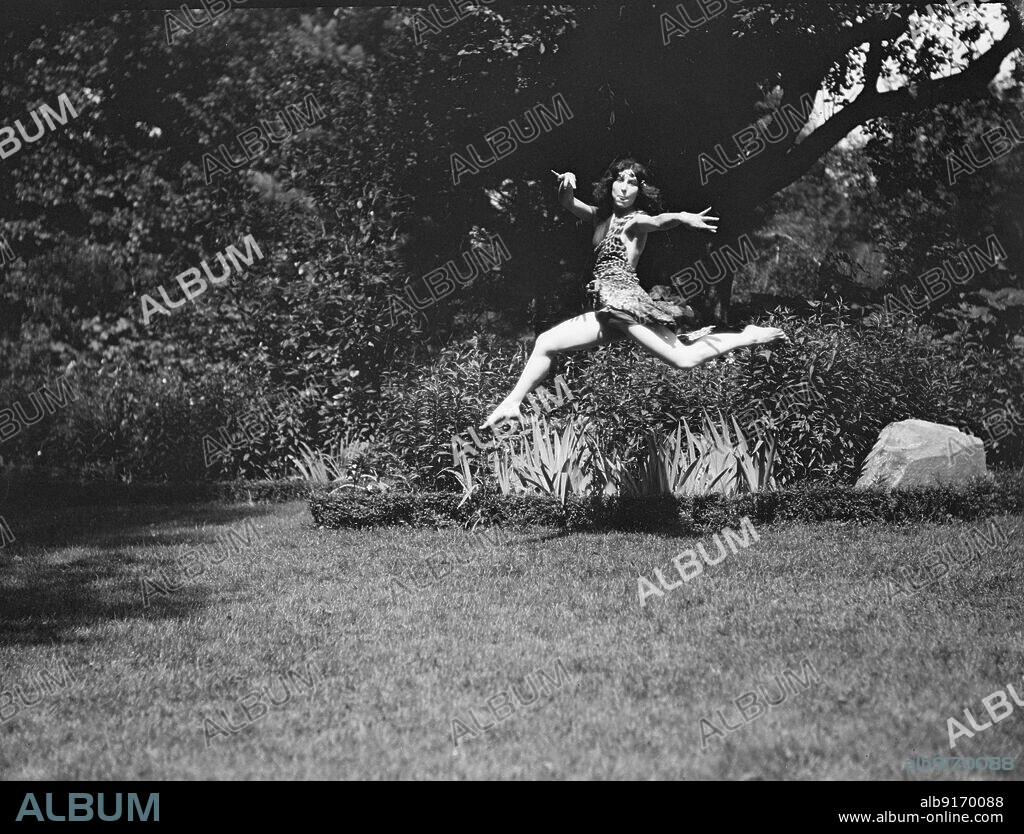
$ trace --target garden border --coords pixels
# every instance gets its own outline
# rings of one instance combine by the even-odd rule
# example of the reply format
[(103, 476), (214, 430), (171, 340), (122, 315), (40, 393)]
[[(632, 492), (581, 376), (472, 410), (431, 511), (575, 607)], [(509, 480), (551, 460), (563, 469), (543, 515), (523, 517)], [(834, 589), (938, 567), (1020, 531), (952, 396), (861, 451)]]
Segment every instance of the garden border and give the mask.
[(900, 523), (922, 521), (972, 520), (997, 514), (1024, 511), (1024, 471), (957, 486), (918, 487), (898, 490), (864, 489), (823, 481), (810, 481), (776, 490), (723, 499), (722, 495), (625, 497), (615, 496), (568, 497), (563, 505), (550, 496), (522, 494), (505, 496), (492, 492), (477, 493), (463, 503), (459, 493), (390, 491), (372, 492), (352, 487), (316, 488), (308, 504), (315, 525), (337, 529), (385, 526), (442, 527), (481, 525), (521, 526), (544, 525), (576, 530), (592, 529), (665, 532), (676, 534), (700, 534), (737, 524), (746, 515), (756, 524), (835, 521), (865, 523)]

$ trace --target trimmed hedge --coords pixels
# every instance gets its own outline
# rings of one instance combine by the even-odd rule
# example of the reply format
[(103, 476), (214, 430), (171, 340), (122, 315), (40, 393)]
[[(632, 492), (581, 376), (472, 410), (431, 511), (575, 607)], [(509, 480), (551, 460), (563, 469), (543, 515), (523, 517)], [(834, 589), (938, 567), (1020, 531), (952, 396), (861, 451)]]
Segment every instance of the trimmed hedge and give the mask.
[(503, 496), (492, 492), (475, 495), (460, 507), (461, 495), (450, 493), (385, 491), (376, 493), (354, 488), (315, 491), (308, 504), (315, 524), (322, 527), (343, 528), (403, 525), (419, 527), (465, 526), (476, 523), (501, 526), (544, 525), (576, 530), (611, 529), (669, 532), (675, 534), (701, 534), (735, 524), (745, 515), (755, 523), (843, 521), (860, 523), (967, 520), (998, 514), (1024, 511), (1024, 473), (1002, 474), (994, 480), (978, 480), (961, 487), (941, 486), (901, 490), (859, 489), (831, 482), (811, 481), (772, 492), (757, 493), (729, 499), (716, 495), (694, 497), (666, 496), (639, 498), (597, 496), (568, 498), (564, 506), (552, 497), (536, 495)]
[(6, 482), (0, 478), (0, 505), (67, 506), (150, 503), (181, 504), (215, 501), (238, 501), (270, 503), (306, 499), (313, 493), (314, 483), (301, 480), (239, 480), (216, 482), (122, 483), (114, 482), (88, 483), (71, 483), (39, 479), (13, 478)]

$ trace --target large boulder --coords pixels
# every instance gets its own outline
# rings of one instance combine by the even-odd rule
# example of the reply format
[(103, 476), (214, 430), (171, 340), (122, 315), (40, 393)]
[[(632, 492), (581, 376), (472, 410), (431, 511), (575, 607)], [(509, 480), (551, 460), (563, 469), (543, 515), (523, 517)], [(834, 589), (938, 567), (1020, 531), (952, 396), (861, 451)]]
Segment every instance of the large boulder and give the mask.
[(989, 476), (983, 442), (978, 438), (966, 434), (953, 427), (921, 420), (912, 419), (891, 423), (882, 430), (874, 447), (866, 458), (857, 487), (879, 487), (889, 489), (901, 487), (957, 483), (965, 482), (971, 478)]

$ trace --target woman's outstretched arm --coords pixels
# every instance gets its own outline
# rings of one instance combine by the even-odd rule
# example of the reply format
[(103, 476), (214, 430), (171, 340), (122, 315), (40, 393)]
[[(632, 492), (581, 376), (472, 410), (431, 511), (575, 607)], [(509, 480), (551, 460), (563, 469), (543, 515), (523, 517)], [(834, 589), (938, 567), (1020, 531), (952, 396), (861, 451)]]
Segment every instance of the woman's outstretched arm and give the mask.
[(683, 212), (667, 212), (652, 216), (640, 214), (626, 224), (624, 230), (627, 234), (631, 231), (642, 233), (657, 231), (664, 231), (682, 225), (687, 226), (695, 230), (717, 233), (717, 225), (720, 218), (707, 214), (713, 209), (709, 207), (698, 214)]
[(593, 221), (596, 216), (596, 207), (587, 204), (575, 198), (576, 181), (574, 174), (567, 172), (562, 174), (552, 171), (559, 179), (558, 193), (560, 204), (565, 208), (581, 219)]

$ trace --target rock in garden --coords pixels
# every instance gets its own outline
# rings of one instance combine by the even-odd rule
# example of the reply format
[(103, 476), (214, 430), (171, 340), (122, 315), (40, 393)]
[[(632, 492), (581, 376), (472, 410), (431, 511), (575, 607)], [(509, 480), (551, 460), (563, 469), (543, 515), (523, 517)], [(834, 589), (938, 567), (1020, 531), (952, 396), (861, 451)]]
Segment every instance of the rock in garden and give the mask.
[(878, 487), (889, 489), (900, 487), (925, 486), (965, 482), (972, 478), (988, 475), (985, 452), (982, 440), (966, 434), (953, 427), (921, 420), (912, 419), (891, 423), (882, 430), (874, 447), (866, 458), (857, 487)]

